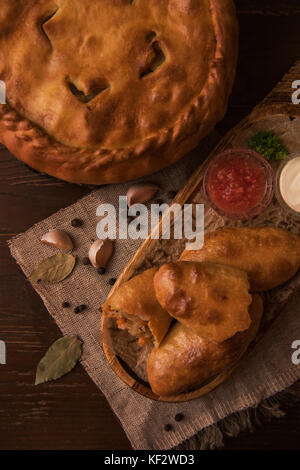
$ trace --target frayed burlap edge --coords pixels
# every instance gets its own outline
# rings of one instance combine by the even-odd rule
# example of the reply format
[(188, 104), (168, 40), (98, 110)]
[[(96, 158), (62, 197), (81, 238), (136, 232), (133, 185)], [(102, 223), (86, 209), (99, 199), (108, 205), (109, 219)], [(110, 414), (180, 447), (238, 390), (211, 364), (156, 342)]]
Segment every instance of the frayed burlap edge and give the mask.
[(258, 427), (270, 419), (283, 417), (286, 413), (284, 409), (287, 409), (299, 402), (300, 402), (300, 379), (289, 388), (280, 392), (275, 395), (264, 400), (255, 407), (246, 409), (232, 414), (223, 420), (204, 429), (196, 435), (175, 448), (177, 450), (209, 450), (224, 447), (224, 437), (237, 437), (241, 431), (246, 431), (253, 432)]

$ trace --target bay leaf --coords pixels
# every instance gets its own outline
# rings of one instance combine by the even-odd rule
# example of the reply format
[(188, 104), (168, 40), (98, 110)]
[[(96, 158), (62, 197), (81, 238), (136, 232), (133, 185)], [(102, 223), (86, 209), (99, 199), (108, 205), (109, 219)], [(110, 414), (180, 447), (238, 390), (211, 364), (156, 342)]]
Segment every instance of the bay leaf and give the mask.
[(50, 347), (39, 363), (37, 367), (35, 385), (50, 381), (55, 380), (63, 376), (69, 372), (74, 368), (81, 356), (82, 352), (81, 347), (82, 343), (76, 335), (74, 336), (66, 336), (55, 341)]
[(50, 283), (57, 283), (65, 279), (73, 270), (75, 265), (76, 259), (72, 254), (59, 253), (44, 260), (35, 268), (31, 274), (28, 279), (32, 282), (44, 281)]

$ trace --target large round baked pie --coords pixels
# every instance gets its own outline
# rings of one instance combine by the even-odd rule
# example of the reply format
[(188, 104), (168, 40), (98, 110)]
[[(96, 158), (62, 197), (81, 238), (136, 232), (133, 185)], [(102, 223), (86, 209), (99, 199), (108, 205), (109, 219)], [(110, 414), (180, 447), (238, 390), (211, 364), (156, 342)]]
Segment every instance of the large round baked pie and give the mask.
[(224, 115), (234, 79), (237, 55), (238, 27), (232, 0), (1, 0), (0, 13), (0, 80), (6, 83), (7, 105), (0, 105), (0, 139), (14, 155), (37, 170), (71, 182), (97, 184), (116, 182), (132, 179), (154, 172), (174, 162), (194, 147)]

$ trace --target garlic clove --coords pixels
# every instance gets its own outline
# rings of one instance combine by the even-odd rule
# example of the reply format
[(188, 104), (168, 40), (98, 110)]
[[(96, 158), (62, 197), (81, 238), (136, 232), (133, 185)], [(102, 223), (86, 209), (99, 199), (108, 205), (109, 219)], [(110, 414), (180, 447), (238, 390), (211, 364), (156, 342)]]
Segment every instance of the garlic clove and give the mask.
[(152, 199), (159, 189), (157, 185), (148, 183), (150, 184), (137, 184), (130, 187), (127, 193), (127, 203), (128, 207), (129, 207), (134, 204), (139, 203), (144, 203)]
[(70, 237), (67, 233), (63, 231), (58, 229), (54, 229), (44, 234), (41, 240), (43, 243), (48, 245), (53, 246), (64, 251), (68, 251), (73, 249), (73, 243)]
[(96, 240), (91, 246), (89, 250), (89, 258), (93, 266), (98, 269), (98, 268), (105, 267), (107, 264), (112, 254), (113, 248), (113, 243), (110, 239), (107, 239), (103, 240)]

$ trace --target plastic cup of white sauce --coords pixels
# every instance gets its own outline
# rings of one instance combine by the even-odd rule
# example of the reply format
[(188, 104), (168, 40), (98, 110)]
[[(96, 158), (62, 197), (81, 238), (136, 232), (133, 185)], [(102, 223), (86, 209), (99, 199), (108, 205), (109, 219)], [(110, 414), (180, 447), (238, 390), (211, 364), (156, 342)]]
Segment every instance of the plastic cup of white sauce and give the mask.
[(292, 154), (285, 159), (278, 169), (277, 173), (276, 182), (276, 192), (277, 198), (282, 207), (285, 209), (295, 217), (300, 219), (300, 152)]

